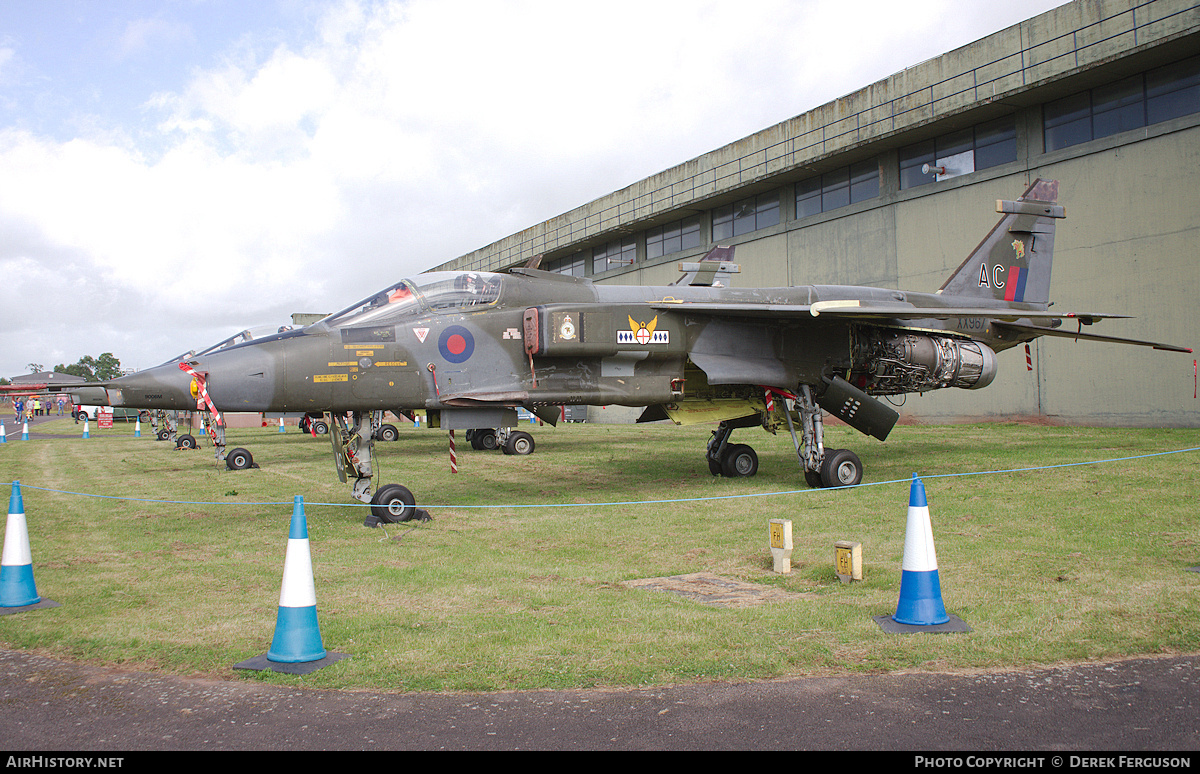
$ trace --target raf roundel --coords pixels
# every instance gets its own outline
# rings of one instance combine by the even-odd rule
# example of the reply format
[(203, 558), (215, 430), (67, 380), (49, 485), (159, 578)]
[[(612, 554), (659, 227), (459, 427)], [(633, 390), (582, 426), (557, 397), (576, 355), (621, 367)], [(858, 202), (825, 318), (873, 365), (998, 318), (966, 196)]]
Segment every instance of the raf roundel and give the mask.
[(473, 353), (474, 347), (474, 340), (470, 331), (461, 326), (449, 326), (441, 333), (438, 343), (439, 352), (444, 359), (452, 363), (462, 363), (469, 359)]

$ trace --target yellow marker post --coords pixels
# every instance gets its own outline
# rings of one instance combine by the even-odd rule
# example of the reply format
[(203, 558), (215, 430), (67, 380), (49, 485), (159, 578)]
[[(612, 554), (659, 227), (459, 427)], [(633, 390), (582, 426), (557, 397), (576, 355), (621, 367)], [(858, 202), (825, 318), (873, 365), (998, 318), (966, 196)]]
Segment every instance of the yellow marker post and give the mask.
[(844, 583), (863, 579), (862, 566), (862, 548), (861, 543), (842, 540), (835, 542), (835, 571), (839, 579)]
[(769, 536), (770, 548), (774, 564), (773, 568), (776, 573), (787, 574), (791, 573), (791, 557), (793, 549), (792, 532), (792, 520), (778, 519), (770, 519), (769, 524)]

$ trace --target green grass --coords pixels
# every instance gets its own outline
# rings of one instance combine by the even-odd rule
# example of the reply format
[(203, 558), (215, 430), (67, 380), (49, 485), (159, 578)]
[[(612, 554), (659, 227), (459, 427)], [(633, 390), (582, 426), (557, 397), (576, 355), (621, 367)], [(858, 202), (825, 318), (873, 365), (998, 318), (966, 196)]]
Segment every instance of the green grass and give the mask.
[[(734, 435), (761, 455), (758, 477), (733, 480), (709, 476), (702, 453), (710, 428), (582, 426), (534, 429), (538, 450), (529, 458), (471, 451), (459, 433), (459, 474), (451, 474), (446, 433), (403, 428), (400, 442), (377, 445), (381, 483), (404, 483), (435, 518), (431, 523), (368, 529), (333, 470), (327, 441), (271, 428), (229, 431), (230, 445), (250, 448), (262, 469), (230, 473), (213, 460), (210, 447), (183, 453), (119, 425), (83, 441), (70, 419), (38, 427), (65, 437), (0, 445), (0, 481), (21, 480), (38, 592), (62, 607), (0, 617), (0, 644), (64, 658), (172, 672), (294, 684), (300, 677), (232, 671), (231, 664), (265, 652), (273, 635), (293, 496), (304, 497), (324, 647), (353, 657), (301, 679), (313, 687), (448, 691), (653, 685), (693, 681), (900, 670), (996, 668), (1200, 650), (1200, 575), (1184, 569), (1200, 564), (1196, 452), (1043, 470), (1024, 469), (1200, 447), (1200, 430), (1121, 430), (1015, 425), (898, 427), (885, 445), (838, 426), (826, 433), (830, 448), (853, 447), (863, 459), (867, 482), (892, 482), (845, 491), (807, 490), (787, 438), (746, 430)], [(893, 612), (897, 603), (910, 476), (917, 472), (927, 487), (945, 606), (973, 627), (972, 634), (899, 636), (882, 633), (871, 617)], [(705, 571), (814, 596), (742, 609), (717, 609), (673, 595), (626, 588), (623, 580)], [(776, 517), (794, 520), (793, 574), (773, 574), (766, 523)], [(833, 543), (841, 538), (863, 542), (865, 580), (845, 586), (834, 576)], [(1023, 471), (955, 477), (946, 474), (1018, 469)]]

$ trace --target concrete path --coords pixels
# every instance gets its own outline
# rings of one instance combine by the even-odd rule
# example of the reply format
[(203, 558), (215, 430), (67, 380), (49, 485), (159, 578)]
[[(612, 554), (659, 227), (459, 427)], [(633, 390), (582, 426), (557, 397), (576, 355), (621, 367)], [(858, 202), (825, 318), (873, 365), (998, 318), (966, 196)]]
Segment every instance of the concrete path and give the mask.
[(69, 664), (22, 652), (0, 651), (0, 747), (11, 751), (266, 750), (752, 750), (1017, 751), (1044, 759), (1041, 768), (1070, 767), (1070, 753), (1081, 751), (1149, 751), (1156, 756), (1174, 752), (1197, 760), (1200, 747), (1200, 655), (1065, 666), (1041, 670), (962, 674), (908, 674), (794, 679), (742, 684), (710, 683), (658, 689), (513, 692), (486, 694), (419, 694), (309, 690), (299, 686), (273, 686), (247, 680), (194, 679)]

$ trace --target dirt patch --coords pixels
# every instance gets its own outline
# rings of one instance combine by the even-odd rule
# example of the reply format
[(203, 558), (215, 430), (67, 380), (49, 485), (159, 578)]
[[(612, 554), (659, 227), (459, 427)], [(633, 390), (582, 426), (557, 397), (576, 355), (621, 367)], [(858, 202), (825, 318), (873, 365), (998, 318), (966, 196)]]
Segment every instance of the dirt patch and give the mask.
[(725, 578), (708, 573), (695, 573), (683, 575), (622, 581), (621, 585), (629, 588), (674, 593), (706, 605), (729, 608), (745, 608), (776, 601), (792, 601), (816, 599), (816, 594), (800, 594), (781, 590), (774, 587), (756, 584)]

